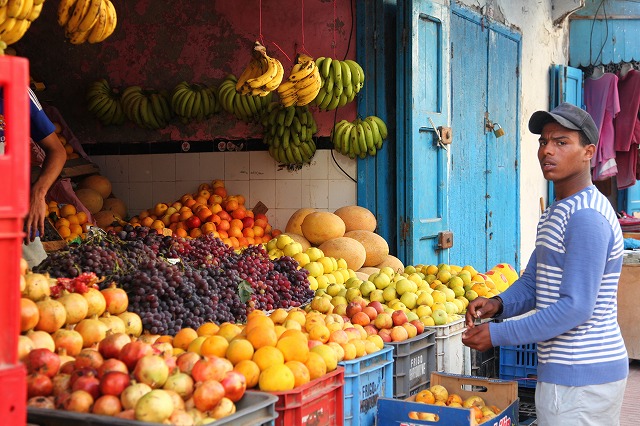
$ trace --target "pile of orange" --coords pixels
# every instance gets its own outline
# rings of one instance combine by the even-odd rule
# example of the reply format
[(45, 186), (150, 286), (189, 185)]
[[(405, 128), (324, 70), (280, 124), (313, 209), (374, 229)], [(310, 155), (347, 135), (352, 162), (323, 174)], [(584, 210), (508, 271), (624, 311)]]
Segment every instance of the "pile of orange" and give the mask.
[(91, 224), (89, 223), (87, 214), (83, 211), (77, 211), (75, 207), (71, 204), (66, 204), (60, 205), (55, 201), (48, 202), (48, 207), (47, 216), (54, 212), (57, 219), (54, 223), (54, 227), (58, 232), (60, 236), (68, 242), (73, 240), (79, 237), (83, 239), (86, 237), (86, 231)]
[(81, 157), (74, 149), (72, 145), (68, 143), (67, 139), (62, 133), (62, 128), (60, 123), (54, 122), (55, 132), (62, 145), (64, 146), (66, 154), (66, 160), (73, 159)]

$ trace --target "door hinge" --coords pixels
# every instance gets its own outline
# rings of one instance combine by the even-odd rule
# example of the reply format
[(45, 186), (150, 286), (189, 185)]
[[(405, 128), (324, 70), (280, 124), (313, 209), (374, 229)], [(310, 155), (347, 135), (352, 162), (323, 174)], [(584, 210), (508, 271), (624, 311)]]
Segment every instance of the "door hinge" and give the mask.
[(410, 222), (403, 220), (400, 225), (401, 225), (400, 233), (401, 237), (401, 240), (405, 241), (409, 238), (408, 237), (410, 230)]

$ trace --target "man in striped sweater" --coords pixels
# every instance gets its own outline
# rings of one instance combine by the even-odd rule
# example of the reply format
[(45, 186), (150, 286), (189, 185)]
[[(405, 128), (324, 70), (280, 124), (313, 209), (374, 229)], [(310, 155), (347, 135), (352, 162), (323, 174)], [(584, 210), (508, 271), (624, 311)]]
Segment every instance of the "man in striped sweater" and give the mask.
[[(536, 343), (538, 355), (536, 401), (538, 424), (543, 426), (572, 425), (618, 425), (628, 370), (628, 358), (617, 320), (617, 290), (623, 255), (623, 237), (615, 212), (607, 198), (598, 191), (591, 181), (590, 162), (595, 152), (599, 134), (593, 118), (585, 111), (566, 102), (549, 112), (539, 111), (533, 114), (529, 122), (530, 132), (540, 134), (538, 156), (544, 178), (554, 183), (556, 199), (543, 214), (538, 224), (535, 248), (523, 275), (504, 293), (490, 299), (478, 298), (469, 304), (466, 315), (468, 329), (463, 336), (463, 343), (482, 352), (494, 346)], [(473, 325), (476, 318), (510, 318), (533, 310), (533, 314), (516, 320)]]

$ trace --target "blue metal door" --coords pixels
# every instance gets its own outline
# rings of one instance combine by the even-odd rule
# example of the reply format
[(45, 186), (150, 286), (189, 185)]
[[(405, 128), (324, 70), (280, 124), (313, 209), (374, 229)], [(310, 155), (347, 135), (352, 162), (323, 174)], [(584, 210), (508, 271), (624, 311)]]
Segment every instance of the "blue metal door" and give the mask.
[(396, 152), (398, 162), (397, 179), (397, 208), (400, 231), (398, 242), (398, 253), (406, 264), (449, 262), (448, 250), (441, 250), (438, 245), (440, 232), (447, 230), (447, 152), (442, 144), (438, 143), (438, 127), (449, 126), (449, 9), (444, 5), (424, 0), (406, 0), (398, 3), (397, 18), (398, 39), (396, 78), (397, 86), (396, 103), (397, 107)]
[[(453, 7), (451, 18), (451, 87), (453, 142), (451, 146), (451, 164), (449, 190), (449, 226), (454, 235), (454, 244), (450, 251), (451, 261), (460, 265), (469, 264), (480, 270), (487, 270), (499, 262), (507, 262), (518, 267), (519, 235), (519, 169), (517, 161), (519, 153), (519, 90), (520, 36), (495, 23), (486, 21), (484, 17), (460, 7)], [(497, 138), (493, 131), (500, 125), (505, 135)]]

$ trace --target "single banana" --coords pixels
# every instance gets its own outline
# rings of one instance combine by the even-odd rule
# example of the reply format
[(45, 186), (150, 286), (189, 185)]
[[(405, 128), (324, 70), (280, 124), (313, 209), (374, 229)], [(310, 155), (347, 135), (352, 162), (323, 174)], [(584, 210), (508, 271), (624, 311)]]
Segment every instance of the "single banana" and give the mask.
[(290, 127), (292, 128), (292, 132), (298, 133), (299, 134), (301, 130), (301, 127), (302, 125), (298, 116), (296, 115), (294, 115), (293, 119), (292, 119)]
[(57, 21), (59, 25), (64, 27), (68, 22), (71, 14), (72, 8), (75, 4), (77, 0), (60, 0), (58, 7), (57, 16)]
[(351, 69), (348, 64), (344, 61), (340, 61), (341, 71), (341, 80), (343, 88), (351, 87), (352, 85), (352, 76)]
[(285, 109), (285, 117), (284, 117), (282, 125), (286, 127), (290, 127), (292, 123), (296, 111), (296, 107), (289, 107)]
[(16, 17), (17, 19), (22, 20), (27, 19), (34, 5), (34, 4), (33, 0), (23, 0), (23, 3), (21, 8)]
[(368, 150), (375, 149), (375, 144), (371, 126), (369, 124), (366, 120), (362, 120), (360, 124), (361, 125), (364, 132), (364, 137), (366, 144)]
[(284, 107), (286, 107), (295, 106), (297, 102), (298, 98), (296, 94), (294, 94), (286, 98), (281, 99), (281, 102)]
[(329, 78), (331, 68), (332, 58), (326, 57), (322, 63), (321, 76), (325, 79)]
[(308, 143), (302, 143), (299, 148), (304, 159), (305, 159), (304, 163), (308, 163), (314, 155), (315, 153), (315, 148), (314, 146), (312, 150), (312, 145)]
[(351, 140), (350, 135), (354, 125), (352, 122), (349, 122), (340, 130), (344, 130), (340, 134), (340, 152), (344, 155), (350, 155), (348, 154), (354, 150), (351, 147)]
[(7, 17), (10, 18), (18, 18), (25, 2), (25, 0), (9, 0), (6, 7), (7, 7)]
[(354, 158), (360, 154), (360, 146), (358, 141), (357, 130), (357, 126), (355, 123), (354, 125), (351, 129), (349, 136), (349, 156), (350, 158)]
[(332, 72), (334, 80), (334, 94), (339, 96), (342, 92), (343, 87), (342, 80), (342, 66), (340, 65), (340, 61), (334, 60), (331, 67)]
[(198, 86), (198, 90), (200, 94), (202, 106), (201, 110), (204, 117), (208, 117), (211, 115), (212, 111), (212, 107), (211, 103), (210, 98), (207, 92), (206, 87), (200, 86)]
[(67, 32), (72, 33), (77, 32), (80, 23), (86, 14), (90, 5), (91, 0), (77, 0), (75, 4), (73, 12), (70, 17), (65, 28)]
[(282, 81), (284, 74), (284, 68), (282, 64), (278, 59), (272, 58), (275, 63), (277, 68), (277, 72), (273, 79), (264, 85), (265, 90), (269, 92), (275, 90), (279, 86)]
[(289, 149), (290, 147), (290, 141), (291, 137), (290, 136), (291, 134), (288, 128), (285, 128), (282, 137), (282, 145), (285, 149)]
[(334, 93), (330, 101), (330, 103), (326, 106), (325, 110), (329, 111), (337, 108), (340, 100), (340, 95), (338, 95)]
[(328, 94), (325, 89), (324, 87), (325, 86), (321, 87), (312, 103), (315, 105), (320, 105), (326, 96), (332, 96)]
[(107, 5), (106, 1), (101, 1), (97, 20), (91, 29), (88, 39), (88, 42), (92, 44), (99, 42), (101, 40), (106, 28), (108, 17)]
[(97, 21), (103, 0), (90, 0), (89, 6), (87, 11), (82, 19), (78, 25), (78, 31), (89, 31)]
[(339, 148), (341, 144), (340, 138), (344, 132), (344, 131), (347, 127), (349, 123), (348, 121), (343, 119), (335, 125), (333, 131), (331, 135), (332, 142), (334, 146), (335, 149), (340, 150)]
[(374, 120), (370, 117), (368, 117), (364, 119), (369, 125), (371, 129), (373, 138), (374, 140), (374, 145), (377, 149), (381, 149), (383, 142), (382, 138), (380, 134), (379, 129), (375, 120)]
[[(157, 93), (152, 93), (149, 98), (151, 105), (152, 112), (159, 124), (164, 123), (164, 115), (161, 104), (160, 95)], [(159, 127), (164, 127), (163, 125)]]
[(89, 31), (84, 32), (80, 31), (74, 31), (76, 32), (69, 33), (67, 32), (66, 34), (69, 39), (70, 43), (78, 45), (83, 43), (87, 40), (89, 33)]
[(291, 152), (295, 161), (293, 162), (296, 164), (303, 164), (305, 161), (303, 159), (298, 147), (294, 145), (291, 145)]
[(30, 11), (26, 19), (32, 22), (36, 20), (40, 15), (43, 7), (43, 3), (37, 4), (34, 2), (33, 6)]
[(7, 18), (2, 22), (0, 24), (0, 36), (4, 40), (6, 34), (10, 33), (13, 29), (19, 22), (17, 19), (13, 18)]
[(117, 16), (115, 8), (113, 4), (110, 0), (102, 0), (106, 3), (107, 17), (105, 28), (99, 40), (99, 43), (103, 41), (111, 35), (114, 31), (116, 27), (117, 23)]
[(289, 129), (291, 143), (295, 146), (298, 147), (302, 144), (302, 142), (300, 138), (300, 134), (297, 132), (292, 128)]
[(319, 109), (321, 110), (328, 111), (328, 106), (333, 102), (334, 96), (332, 92), (328, 92), (321, 104), (318, 105)]
[(288, 91), (291, 90), (295, 90), (295, 83), (291, 81), (286, 81), (278, 86), (277, 90), (279, 94), (283, 94)]
[(323, 87), (328, 94), (331, 94), (333, 90), (334, 84), (333, 74), (329, 74), (329, 77), (323, 79), (324, 82)]
[(379, 132), (382, 139), (386, 139), (388, 135), (388, 132), (387, 127), (384, 121), (378, 117), (376, 116), (370, 116), (376, 123), (378, 126)]
[(351, 80), (352, 84), (354, 87), (354, 89), (358, 87), (361, 82), (362, 78), (360, 72), (360, 68), (356, 62), (352, 60), (348, 59), (344, 61), (349, 67), (351, 72)]
[(284, 151), (286, 155), (286, 163), (289, 164), (295, 164), (295, 159), (292, 152), (291, 147), (291, 146), (286, 147), (288, 148), (284, 148)]
[(337, 107), (340, 108), (344, 106), (348, 101), (348, 96), (343, 92), (340, 96), (339, 102)]
[(365, 138), (364, 130), (362, 126), (362, 120), (358, 119), (357, 126), (356, 124), (357, 132), (357, 137), (359, 148), (360, 154), (364, 153), (366, 154), (368, 149), (367, 144)]

